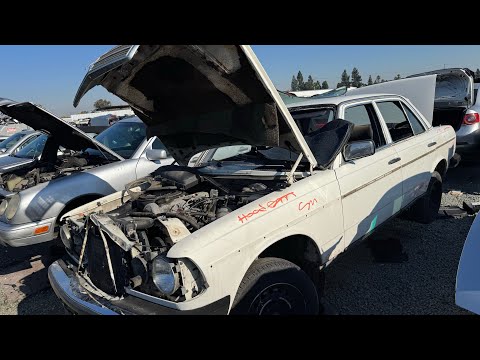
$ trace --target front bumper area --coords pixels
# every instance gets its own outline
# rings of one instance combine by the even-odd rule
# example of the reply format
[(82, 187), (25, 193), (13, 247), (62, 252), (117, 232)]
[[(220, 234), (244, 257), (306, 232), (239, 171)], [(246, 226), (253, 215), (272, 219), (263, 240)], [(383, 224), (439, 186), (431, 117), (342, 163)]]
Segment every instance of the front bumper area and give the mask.
[(92, 294), (88, 294), (85, 289), (81, 287), (73, 269), (68, 268), (66, 264), (63, 260), (59, 260), (50, 265), (48, 271), (48, 275), (50, 283), (54, 291), (68, 309), (70, 311), (76, 314), (89, 315), (118, 315), (122, 314), (129, 315), (227, 315), (230, 302), (229, 296), (223, 298), (206, 306), (190, 310), (180, 310), (170, 308), (126, 294), (123, 300), (116, 300), (114, 304), (106, 301)]
[[(53, 240), (55, 236), (54, 236), (56, 217), (35, 222), (18, 225), (0, 222), (0, 244), (5, 246), (18, 247), (31, 245)], [(34, 235), (35, 229), (46, 225), (50, 226), (48, 232), (38, 235)]]

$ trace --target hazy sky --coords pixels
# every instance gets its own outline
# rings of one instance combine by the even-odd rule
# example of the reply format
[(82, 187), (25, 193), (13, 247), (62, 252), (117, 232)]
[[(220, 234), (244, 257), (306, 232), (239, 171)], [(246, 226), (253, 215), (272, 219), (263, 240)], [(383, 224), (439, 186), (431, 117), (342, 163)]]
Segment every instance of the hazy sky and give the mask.
[[(357, 67), (365, 83), (371, 73), (373, 79), (377, 74), (386, 80), (391, 79), (398, 73), (403, 76), (414, 73), (446, 67), (468, 67), (474, 70), (480, 67), (480, 46), (458, 46), (454, 45), (428, 46), (408, 46), (402, 45), (390, 46), (380, 45), (372, 46), (360, 45), (350, 46), (344, 45), (334, 46), (312, 45), (258, 45), (253, 48), (277, 88), (283, 90), (289, 89), (292, 76), (301, 70), (306, 80), (310, 73), (315, 80), (326, 80), (332, 88), (339, 82), (341, 73), (345, 69), (350, 73), (353, 67)], [(42, 45), (0, 46), (0, 96), (18, 101), (29, 101), (40, 104), (59, 116), (64, 116), (93, 108), (94, 101), (100, 98), (105, 98), (118, 105), (120, 100), (100, 87), (95, 88), (84, 97), (76, 110), (72, 104), (74, 95), (89, 65), (99, 56), (110, 49), (113, 45), (56, 45), (48, 46)]]

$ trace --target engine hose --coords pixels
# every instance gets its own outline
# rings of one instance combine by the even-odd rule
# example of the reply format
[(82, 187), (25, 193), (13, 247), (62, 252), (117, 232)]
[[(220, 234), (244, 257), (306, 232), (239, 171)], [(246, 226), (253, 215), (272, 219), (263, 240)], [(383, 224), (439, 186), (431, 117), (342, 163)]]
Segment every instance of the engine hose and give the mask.
[(194, 218), (190, 216), (178, 213), (174, 213), (168, 212), (170, 213), (165, 213), (165, 216), (170, 217), (175, 217), (188, 223), (197, 230), (200, 229), (200, 226)]
[(154, 214), (150, 212), (132, 212), (128, 214), (132, 217), (142, 217), (153, 218), (151, 219), (157, 218), (157, 215)]

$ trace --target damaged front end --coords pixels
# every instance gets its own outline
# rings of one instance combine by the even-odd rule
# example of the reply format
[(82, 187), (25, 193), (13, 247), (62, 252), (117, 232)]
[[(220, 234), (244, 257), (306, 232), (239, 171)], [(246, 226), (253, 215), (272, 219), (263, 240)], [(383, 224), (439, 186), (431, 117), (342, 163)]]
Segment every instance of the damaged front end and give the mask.
[(166, 255), (174, 245), (194, 232), (237, 209), (276, 190), (286, 187), (285, 181), (273, 180), (258, 181), (242, 179), (215, 179), (204, 175), (192, 168), (169, 166), (160, 169), (150, 177), (130, 184), (124, 192), (118, 196), (111, 195), (111, 199), (102, 199), (102, 204), (88, 205), (64, 216), (66, 223), (61, 230), (61, 237), (70, 255), (78, 265), (78, 273), (88, 291), (105, 299), (113, 300), (121, 298), (125, 293), (133, 289), (141, 293), (173, 302), (184, 302), (196, 297), (208, 287), (204, 274), (190, 259), (171, 259)]

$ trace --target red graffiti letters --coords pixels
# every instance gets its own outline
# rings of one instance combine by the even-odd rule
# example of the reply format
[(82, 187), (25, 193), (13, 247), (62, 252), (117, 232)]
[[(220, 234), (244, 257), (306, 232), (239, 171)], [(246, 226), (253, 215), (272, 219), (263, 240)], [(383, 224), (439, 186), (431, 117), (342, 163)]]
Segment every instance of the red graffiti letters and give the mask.
[(294, 192), (290, 192), (272, 201), (270, 201), (267, 203), (267, 207), (274, 209), (279, 203), (283, 203), (284, 201), (288, 201), (288, 197), (291, 196), (297, 197), (296, 196)]
[(311, 207), (315, 205), (319, 201), (315, 198), (314, 198), (305, 203), (303, 202), (299, 202), (298, 206), (298, 210), (301, 211), (305, 209), (310, 210)]
[(246, 214), (242, 214), (241, 216), (238, 216), (238, 219), (242, 224), (250, 218), (255, 215), (259, 214), (259, 213), (267, 211), (267, 210), (263, 205), (259, 204), (257, 209), (254, 209), (253, 211)]
[(238, 215), (238, 219), (242, 224), (246, 221), (247, 221), (252, 217), (260, 213), (265, 212), (269, 209), (274, 209), (279, 204), (283, 204), (283, 203), (288, 201), (290, 196), (296, 197), (296, 194), (294, 192), (290, 192), (286, 194), (281, 196), (274, 200), (267, 202), (267, 203), (266, 207), (261, 204), (258, 205), (258, 208), (246, 214)]

